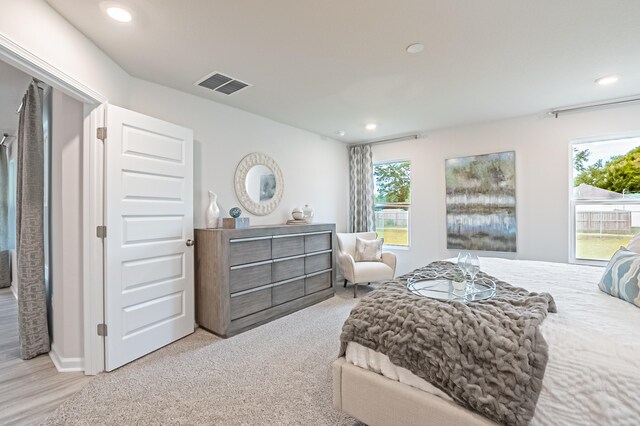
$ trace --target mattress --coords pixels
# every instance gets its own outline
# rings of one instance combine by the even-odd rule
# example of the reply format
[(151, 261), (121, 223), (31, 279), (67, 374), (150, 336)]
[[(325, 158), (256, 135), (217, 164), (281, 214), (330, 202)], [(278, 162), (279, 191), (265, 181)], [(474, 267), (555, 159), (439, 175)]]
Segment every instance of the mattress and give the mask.
[[(584, 424), (636, 424), (640, 411), (640, 371), (637, 360), (640, 355), (640, 308), (601, 292), (597, 285), (604, 268), (544, 262), (481, 258), (482, 271), (511, 284), (535, 292), (547, 291), (555, 298), (558, 314), (550, 313), (541, 326), (541, 331), (549, 346), (549, 357), (541, 390), (532, 425)], [(449, 400), (448, 396), (424, 380), (405, 369), (391, 363), (387, 356), (349, 341), (346, 353), (347, 362)]]

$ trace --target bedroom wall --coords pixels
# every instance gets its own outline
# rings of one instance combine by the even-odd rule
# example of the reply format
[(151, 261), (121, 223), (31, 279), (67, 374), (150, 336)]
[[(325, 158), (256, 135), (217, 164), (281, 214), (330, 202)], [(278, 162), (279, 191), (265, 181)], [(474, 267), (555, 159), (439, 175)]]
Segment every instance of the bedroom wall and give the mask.
[[(243, 210), (243, 216), (251, 216), (251, 225), (282, 224), (288, 219), (293, 208), (311, 204), (315, 209), (315, 222), (335, 222), (339, 231), (346, 230), (348, 207), (348, 156), (345, 144), (247, 112), (141, 80), (132, 79), (130, 107), (136, 111), (194, 129), (194, 222), (196, 227), (204, 227), (204, 212), (208, 203), (207, 191), (211, 189), (218, 194), (218, 203), (223, 217), (228, 217), (229, 208), (239, 205)], [(235, 169), (242, 158), (252, 152), (263, 152), (273, 157), (282, 170), (285, 186), (283, 198), (279, 206), (273, 213), (261, 217), (248, 214), (240, 204), (235, 194), (233, 185)]]
[(51, 194), (51, 234), (52, 248), (51, 252), (52, 264), (51, 272), (52, 284), (52, 323), (53, 333), (51, 357), (60, 369), (78, 369), (82, 367), (83, 349), (82, 234), (82, 162), (83, 104), (54, 89), (52, 100)]
[(394, 249), (399, 258), (398, 273), (404, 273), (433, 260), (457, 256), (457, 250), (447, 250), (446, 245), (444, 160), (448, 158), (512, 150), (516, 152), (516, 176), (518, 236), (518, 252), (514, 254), (490, 253), (491, 256), (558, 262), (567, 262), (569, 258), (569, 205), (570, 141), (577, 138), (593, 137), (640, 130), (640, 106), (629, 106), (564, 115), (557, 119), (546, 116), (528, 116), (432, 132), (419, 140), (376, 145), (373, 150), (374, 161), (411, 160), (412, 182), (411, 234), (412, 244), (408, 250)]
[(128, 102), (129, 75), (87, 38), (42, 0), (0, 0), (0, 34), (31, 53), (106, 97), (113, 103), (126, 107)]

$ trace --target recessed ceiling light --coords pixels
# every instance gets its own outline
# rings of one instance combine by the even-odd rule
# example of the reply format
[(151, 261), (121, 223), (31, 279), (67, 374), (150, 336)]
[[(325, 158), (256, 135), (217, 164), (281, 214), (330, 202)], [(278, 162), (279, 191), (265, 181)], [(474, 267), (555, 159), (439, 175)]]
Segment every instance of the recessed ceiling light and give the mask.
[(596, 79), (595, 82), (600, 85), (608, 85), (617, 82), (620, 78), (616, 75), (609, 75), (611, 76), (606, 76)]
[(415, 43), (408, 46), (407, 45), (406, 51), (411, 54), (416, 54), (422, 52), (424, 49), (424, 45), (420, 43)]
[(131, 13), (124, 9), (120, 7), (115, 6), (111, 6), (106, 9), (108, 16), (117, 21), (124, 23), (132, 21), (132, 17)]
[(375, 130), (377, 128), (377, 124), (373, 123), (368, 123), (370, 124), (366, 124), (365, 128), (368, 130)]
[(340, 131), (336, 131), (336, 133), (335, 131), (336, 135), (341, 136), (345, 136), (346, 134), (346, 132), (342, 130)]

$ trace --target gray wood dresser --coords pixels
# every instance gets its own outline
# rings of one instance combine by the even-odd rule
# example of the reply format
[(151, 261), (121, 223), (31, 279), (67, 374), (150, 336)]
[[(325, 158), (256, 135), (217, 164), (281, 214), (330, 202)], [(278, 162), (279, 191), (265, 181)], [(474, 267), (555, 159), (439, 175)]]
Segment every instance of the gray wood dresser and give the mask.
[(334, 295), (335, 269), (335, 224), (309, 224), (297, 225), (259, 226), (242, 229), (195, 229), (195, 251), (196, 321), (202, 327), (224, 337), (232, 335), (319, 302)]

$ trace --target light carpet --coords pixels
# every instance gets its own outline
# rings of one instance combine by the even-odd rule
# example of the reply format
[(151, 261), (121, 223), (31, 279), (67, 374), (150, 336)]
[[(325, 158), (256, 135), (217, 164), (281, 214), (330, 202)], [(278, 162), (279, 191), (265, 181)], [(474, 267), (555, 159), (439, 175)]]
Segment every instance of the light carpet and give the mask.
[[(341, 328), (355, 302), (350, 292), (340, 289), (337, 296), (301, 311), (228, 339), (222, 339), (202, 330), (113, 372), (96, 377), (81, 391), (61, 405), (44, 423), (50, 425), (166, 424), (189, 425), (357, 425), (357, 421), (332, 407), (331, 363), (338, 355)], [(369, 291), (370, 287), (358, 291)]]

